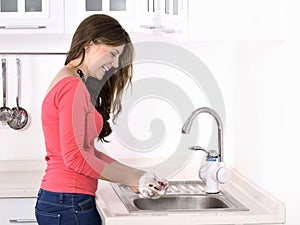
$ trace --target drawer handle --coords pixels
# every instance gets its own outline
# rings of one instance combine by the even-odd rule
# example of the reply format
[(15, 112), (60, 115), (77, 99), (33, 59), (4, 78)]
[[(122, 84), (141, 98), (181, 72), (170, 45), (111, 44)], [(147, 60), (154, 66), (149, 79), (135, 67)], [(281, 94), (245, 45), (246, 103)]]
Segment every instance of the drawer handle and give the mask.
[(40, 25), (3, 25), (5, 26), (0, 26), (0, 29), (42, 29), (46, 28), (46, 26)]
[(10, 218), (9, 223), (36, 223), (38, 222), (34, 219), (11, 219)]

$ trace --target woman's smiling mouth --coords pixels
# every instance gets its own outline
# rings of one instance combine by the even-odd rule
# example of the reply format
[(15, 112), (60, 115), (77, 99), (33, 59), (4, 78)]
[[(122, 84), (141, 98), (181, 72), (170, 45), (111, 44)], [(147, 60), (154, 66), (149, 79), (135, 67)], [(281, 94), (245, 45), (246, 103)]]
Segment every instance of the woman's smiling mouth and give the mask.
[(106, 66), (102, 66), (101, 68), (103, 71), (105, 73), (109, 71), (109, 68)]

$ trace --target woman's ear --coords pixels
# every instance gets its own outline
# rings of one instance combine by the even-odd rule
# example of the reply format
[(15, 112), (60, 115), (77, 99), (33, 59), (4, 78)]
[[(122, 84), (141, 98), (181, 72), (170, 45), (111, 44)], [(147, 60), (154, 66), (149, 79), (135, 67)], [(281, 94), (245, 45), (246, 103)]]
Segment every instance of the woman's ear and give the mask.
[(86, 50), (95, 43), (91, 40), (91, 41), (88, 42), (84, 47), (85, 51)]

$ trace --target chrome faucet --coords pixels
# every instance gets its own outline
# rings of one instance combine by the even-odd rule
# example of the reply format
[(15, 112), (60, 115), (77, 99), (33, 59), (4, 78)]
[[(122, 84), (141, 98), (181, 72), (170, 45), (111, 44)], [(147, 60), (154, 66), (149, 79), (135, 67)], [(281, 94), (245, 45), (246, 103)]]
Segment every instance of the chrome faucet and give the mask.
[(199, 146), (192, 146), (188, 149), (195, 150), (201, 150), (207, 153), (207, 159), (206, 157), (207, 164), (200, 167), (199, 174), (200, 179), (206, 182), (206, 193), (218, 193), (219, 189), (218, 184), (221, 183), (226, 183), (229, 179), (229, 175), (227, 171), (224, 167), (224, 162), (223, 139), (223, 129), (222, 122), (219, 116), (213, 109), (206, 107), (195, 109), (190, 116), (184, 124), (182, 128), (182, 133), (189, 134), (190, 132), (193, 121), (196, 117), (198, 115), (202, 113), (208, 113), (213, 116), (218, 126), (218, 153), (214, 150), (207, 150)]
[[(224, 158), (223, 145), (223, 127), (221, 119), (217, 113), (212, 109), (207, 107), (201, 107), (203, 108), (199, 108), (192, 112), (192, 113), (185, 123), (182, 128), (182, 133), (187, 134), (191, 133), (190, 132), (193, 121), (196, 117), (198, 115), (202, 113), (208, 113), (213, 116), (218, 126), (218, 149), (220, 160), (220, 162), (223, 162)], [(193, 150), (197, 150), (197, 149), (195, 149)]]

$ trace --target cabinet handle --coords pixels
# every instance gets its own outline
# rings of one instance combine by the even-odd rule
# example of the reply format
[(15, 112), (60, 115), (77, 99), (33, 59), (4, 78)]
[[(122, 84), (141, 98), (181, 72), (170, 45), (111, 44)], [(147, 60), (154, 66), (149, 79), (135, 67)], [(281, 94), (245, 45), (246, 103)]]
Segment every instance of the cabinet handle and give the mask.
[(0, 29), (43, 29), (47, 27), (43, 25), (3, 25), (5, 26), (0, 26)]
[(175, 33), (175, 30), (173, 29), (162, 29), (161, 31), (168, 34)]
[(9, 223), (36, 223), (38, 222), (34, 219), (9, 219)]
[(175, 33), (175, 30), (173, 29), (168, 29), (162, 26), (158, 25), (154, 26), (156, 25), (140, 25), (141, 28), (152, 30), (160, 30), (162, 32), (170, 34), (171, 33)]
[(140, 25), (141, 28), (153, 30), (151, 29), (163, 29), (163, 26), (157, 25)]

